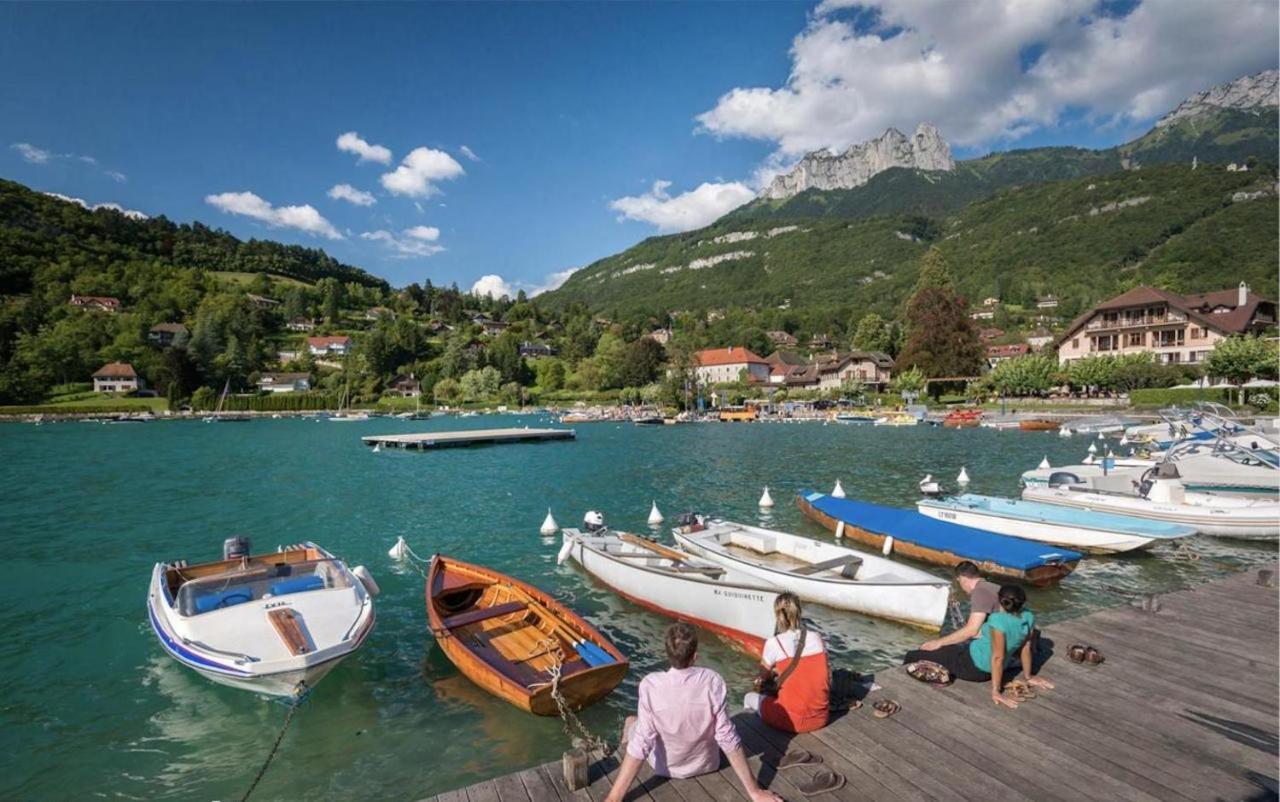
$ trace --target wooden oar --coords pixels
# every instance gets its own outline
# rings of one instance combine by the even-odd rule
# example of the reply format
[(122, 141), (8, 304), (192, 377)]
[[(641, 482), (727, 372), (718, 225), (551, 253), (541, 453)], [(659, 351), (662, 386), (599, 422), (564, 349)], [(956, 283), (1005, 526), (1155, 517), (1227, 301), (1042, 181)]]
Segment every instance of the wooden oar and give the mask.
[(589, 640), (584, 634), (578, 633), (568, 627), (553, 611), (533, 597), (525, 595), (526, 604), (548, 622), (553, 630), (553, 634), (558, 634), (568, 640), (572, 648), (588, 663), (592, 663), (585, 652), (590, 653), (594, 659), (602, 661), (598, 664), (616, 663), (617, 659), (606, 650)]
[(691, 556), (682, 552), (675, 550), (633, 534), (621, 533), (617, 535), (621, 541), (642, 547), (669, 559), (679, 562), (686, 562)]

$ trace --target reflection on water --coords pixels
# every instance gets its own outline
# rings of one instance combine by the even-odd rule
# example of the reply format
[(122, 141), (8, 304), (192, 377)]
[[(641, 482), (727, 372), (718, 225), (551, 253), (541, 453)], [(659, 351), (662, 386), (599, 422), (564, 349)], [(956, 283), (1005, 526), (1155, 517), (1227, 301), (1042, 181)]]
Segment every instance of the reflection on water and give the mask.
[[(600, 509), (615, 527), (644, 532), (653, 500), (671, 523), (680, 512), (696, 510), (830, 540), (830, 534), (801, 517), (792, 502), (802, 486), (827, 491), (839, 477), (849, 496), (907, 507), (923, 474), (953, 478), (964, 465), (978, 494), (1016, 495), (1018, 474), (1047, 456), (1055, 465), (1079, 461), (1087, 441), (1021, 432), (803, 425), (579, 426), (578, 441), (419, 453), (369, 450), (358, 441), (365, 434), (548, 423), (544, 418), (379, 420), (335, 426), (271, 419), (241, 426), (159, 423), (128, 427), (0, 425), (0, 483), (18, 491), (0, 494), (0, 544), (8, 560), (10, 588), (0, 622), (9, 637), (0, 641), (0, 760), (0, 798), (228, 799), (242, 795), (280, 730), (286, 708), (245, 692), (214, 685), (168, 659), (145, 623), (144, 599), (151, 565), (160, 558), (210, 559), (232, 532), (251, 536), (258, 550), (310, 538), (371, 571), (381, 586), (377, 627), (362, 649), (327, 676), (298, 715), (254, 799), (415, 798), (559, 756), (567, 744), (558, 720), (530, 716), (472, 686), (446, 659), (427, 632), (421, 574), (386, 555), (399, 535), (423, 558), (439, 551), (514, 574), (575, 607), (631, 657), (632, 671), (616, 692), (581, 715), (590, 730), (614, 741), (644, 673), (665, 668), (662, 642), (667, 620), (616, 597), (571, 565), (555, 565), (560, 540), (537, 533), (549, 506), (562, 525), (574, 525), (587, 509)], [(1185, 587), (1238, 565), (1273, 558), (1276, 546), (1195, 538), (1196, 561), (1180, 559), (1170, 547), (1128, 557), (1087, 559), (1059, 588), (1029, 590), (1032, 608), (1047, 621), (1127, 602), (1135, 594)], [(835, 665), (865, 670), (889, 663), (927, 636), (909, 627), (813, 607), (808, 614), (828, 638)], [(715, 636), (704, 637), (698, 660), (724, 674), (735, 699), (749, 687), (755, 660)], [(766, 483), (777, 505), (770, 511), (756, 506)]]

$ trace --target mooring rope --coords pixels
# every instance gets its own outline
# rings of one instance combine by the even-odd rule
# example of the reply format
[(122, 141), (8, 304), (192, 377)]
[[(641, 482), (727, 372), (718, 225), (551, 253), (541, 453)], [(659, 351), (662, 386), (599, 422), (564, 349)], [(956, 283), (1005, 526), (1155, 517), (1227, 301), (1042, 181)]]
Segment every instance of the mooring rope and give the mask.
[(295, 693), (290, 704), (280, 731), (266, 759), (248, 788), (241, 798), (241, 802), (246, 802), (250, 797), (264, 776), (279, 751), (286, 734), (296, 713), (308, 697), (309, 691), (304, 680), (300, 681), (295, 688)]

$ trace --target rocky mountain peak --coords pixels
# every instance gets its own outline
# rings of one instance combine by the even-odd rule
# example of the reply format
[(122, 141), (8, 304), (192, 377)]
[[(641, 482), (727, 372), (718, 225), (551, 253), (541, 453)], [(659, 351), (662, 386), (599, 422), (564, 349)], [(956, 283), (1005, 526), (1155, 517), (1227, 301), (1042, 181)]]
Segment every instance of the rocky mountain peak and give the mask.
[(1276, 107), (1278, 103), (1278, 88), (1280, 84), (1280, 71), (1272, 69), (1264, 71), (1212, 87), (1189, 97), (1156, 123), (1157, 129), (1181, 119), (1197, 116), (1222, 108), (1227, 108), (1248, 111)]
[(787, 173), (776, 176), (762, 195), (771, 199), (786, 199), (809, 189), (829, 190), (854, 188), (865, 184), (875, 175), (892, 167), (900, 167), (928, 170), (952, 171), (955, 165), (949, 146), (933, 123), (921, 123), (911, 138), (892, 127), (879, 137), (853, 146), (838, 154), (825, 150), (809, 153)]

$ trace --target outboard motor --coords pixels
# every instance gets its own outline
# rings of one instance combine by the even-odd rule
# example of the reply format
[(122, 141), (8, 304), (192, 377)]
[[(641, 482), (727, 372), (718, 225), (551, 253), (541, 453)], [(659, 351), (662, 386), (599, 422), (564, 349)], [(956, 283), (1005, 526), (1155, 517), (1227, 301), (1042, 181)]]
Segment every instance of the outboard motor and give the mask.
[(233, 536), (225, 539), (223, 547), (223, 559), (228, 560), (244, 558), (248, 557), (250, 553), (250, 539), (245, 536)]
[(1056, 471), (1050, 474), (1047, 485), (1051, 488), (1067, 487), (1081, 485), (1085, 484), (1083, 480), (1077, 475), (1073, 473), (1065, 471)]
[(1180, 473), (1174, 464), (1166, 462), (1158, 464), (1143, 474), (1143, 478), (1139, 488), (1140, 495), (1155, 502), (1178, 505), (1185, 502), (1185, 489), (1181, 481)]
[(586, 531), (592, 533), (603, 532), (606, 528), (602, 513), (593, 510), (586, 513), (583, 522), (583, 526)]
[(677, 529), (684, 533), (691, 533), (705, 530), (706, 528), (704, 516), (698, 513), (690, 511), (679, 515), (677, 519)]

